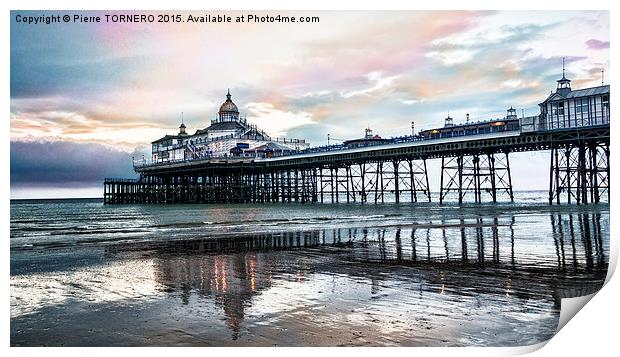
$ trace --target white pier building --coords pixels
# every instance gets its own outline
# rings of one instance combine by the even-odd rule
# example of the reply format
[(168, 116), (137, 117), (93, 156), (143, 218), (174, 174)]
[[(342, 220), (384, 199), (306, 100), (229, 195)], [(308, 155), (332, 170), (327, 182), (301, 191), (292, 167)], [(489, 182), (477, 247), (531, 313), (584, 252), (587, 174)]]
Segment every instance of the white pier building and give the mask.
[(165, 136), (152, 142), (152, 163), (159, 163), (188, 160), (196, 158), (240, 156), (268, 157), (277, 156), (308, 148), (310, 144), (302, 139), (293, 139), (279, 138), (273, 139), (266, 133), (255, 125), (249, 124), (245, 117), (240, 116), (237, 105), (232, 101), (230, 91), (228, 91), (225, 102), (221, 105), (217, 115), (217, 119), (211, 121), (211, 125), (203, 129), (199, 129), (192, 135), (187, 133), (185, 124), (181, 123), (178, 134)]

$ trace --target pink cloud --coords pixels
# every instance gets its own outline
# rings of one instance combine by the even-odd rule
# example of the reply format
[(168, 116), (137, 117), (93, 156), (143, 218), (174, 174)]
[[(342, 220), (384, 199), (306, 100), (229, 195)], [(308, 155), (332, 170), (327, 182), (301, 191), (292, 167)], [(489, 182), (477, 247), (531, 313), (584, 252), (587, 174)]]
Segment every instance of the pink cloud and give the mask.
[(414, 12), (382, 17), (378, 16), (364, 28), (352, 28), (328, 39), (306, 43), (303, 55), (287, 67), (275, 62), (271, 68), (264, 66), (264, 71), (269, 77), (270, 83), (274, 83), (276, 88), (285, 87), (291, 83), (303, 83), (306, 90), (324, 89), (326, 78), (338, 89), (365, 84), (365, 75), (371, 72), (380, 71), (388, 75), (395, 74), (415, 67), (425, 61), (424, 56), (433, 40), (457, 33), (474, 26), (476, 17), (489, 13), (461, 12)]
[(590, 49), (594, 49), (596, 50), (601, 49), (605, 49), (609, 48), (611, 42), (607, 41), (603, 41), (595, 39), (591, 39), (586, 42), (587, 47)]

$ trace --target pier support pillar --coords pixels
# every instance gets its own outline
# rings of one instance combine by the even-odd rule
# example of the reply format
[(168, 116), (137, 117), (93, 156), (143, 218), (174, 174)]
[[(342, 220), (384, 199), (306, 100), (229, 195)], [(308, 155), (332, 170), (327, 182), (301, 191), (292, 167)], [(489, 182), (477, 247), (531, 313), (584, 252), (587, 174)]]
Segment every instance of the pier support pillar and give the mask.
[(577, 144), (555, 145), (550, 152), (549, 185), (549, 194), (548, 198), (549, 204), (559, 204), (563, 201), (570, 204), (574, 202), (578, 204), (599, 203), (606, 195), (609, 202), (609, 142), (583, 142)]
[(486, 193), (494, 203), (498, 201), (498, 193), (503, 193), (507, 195), (512, 203), (514, 200), (508, 153), (503, 153), (481, 153), (463, 154), (451, 157), (443, 157), (442, 161), (440, 193), (440, 205), (446, 200), (451, 192), (457, 193), (459, 205), (463, 203), (468, 195), (472, 195), (475, 203), (481, 203)]

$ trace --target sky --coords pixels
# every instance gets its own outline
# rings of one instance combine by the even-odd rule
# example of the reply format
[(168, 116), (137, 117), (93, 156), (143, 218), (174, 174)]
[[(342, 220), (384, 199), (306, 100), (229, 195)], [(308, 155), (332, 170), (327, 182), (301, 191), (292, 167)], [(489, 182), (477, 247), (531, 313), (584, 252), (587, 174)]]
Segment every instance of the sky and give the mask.
[[(11, 198), (75, 197), (100, 197), (103, 177), (134, 177), (132, 157), (150, 156), (150, 141), (177, 132), (182, 112), (189, 133), (209, 126), (230, 87), (232, 98), (249, 120), (274, 136), (307, 139), (314, 145), (326, 145), (328, 137), (346, 139), (361, 137), (367, 126), (383, 137), (410, 134), (413, 120), (416, 131), (441, 126), (449, 113), (456, 123), (464, 121), (468, 112), (472, 121), (502, 117), (511, 105), (527, 116), (539, 114), (538, 104), (545, 99), (561, 76), (563, 56), (573, 89), (601, 84), (601, 69), (610, 78), (609, 45), (609, 11), (427, 11), (355, 12), (276, 11), (178, 12), (182, 17), (224, 14), (234, 17), (248, 14), (298, 16), (319, 16), (320, 23), (91, 23), (27, 24), (15, 21), (17, 15), (34, 16), (60, 14), (105, 15), (113, 12), (48, 12), (11, 11), (10, 72)], [(511, 165), (515, 189), (546, 189), (548, 158), (545, 153), (522, 153), (513, 155)], [(439, 165), (430, 163), (430, 182), (438, 181)]]

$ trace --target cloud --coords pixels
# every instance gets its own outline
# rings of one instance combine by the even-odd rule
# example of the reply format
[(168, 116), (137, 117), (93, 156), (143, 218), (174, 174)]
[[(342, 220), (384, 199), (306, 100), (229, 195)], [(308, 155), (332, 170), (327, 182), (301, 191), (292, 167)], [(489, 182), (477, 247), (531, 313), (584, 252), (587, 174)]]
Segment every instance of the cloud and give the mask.
[(79, 143), (63, 141), (11, 141), (10, 154), (10, 175), (11, 189), (18, 187), (88, 187), (101, 184), (105, 177), (134, 177), (131, 159), (132, 155), (141, 157), (142, 153), (138, 151), (128, 152), (116, 149), (103, 145), (88, 143)]
[(273, 104), (256, 102), (251, 102), (244, 106), (252, 116), (251, 123), (256, 125), (267, 132), (270, 136), (277, 137), (285, 136), (288, 131), (297, 127), (312, 124), (313, 122), (311, 114), (306, 112), (294, 112), (286, 111), (275, 108)]
[[(582, 14), (566, 12), (559, 15), (542, 12), (480, 12), (476, 13), (463, 13), (463, 18), (453, 18), (451, 13), (444, 13), (443, 20), (451, 19), (453, 26), (417, 32), (413, 41), (409, 36), (414, 25), (394, 21), (385, 27), (390, 31), (408, 36), (381, 35), (384, 29), (376, 29), (377, 33), (349, 40), (346, 36), (336, 36), (321, 43), (313, 43), (301, 62), (294, 68), (284, 66), (279, 78), (284, 78), (288, 70), (307, 70), (312, 74), (317, 67), (323, 71), (304, 78), (308, 90), (297, 95), (290, 93), (277, 99), (279, 106), (291, 110), (302, 108), (320, 125), (302, 128), (308, 137), (324, 137), (326, 130), (342, 136), (355, 134), (350, 129), (370, 123), (388, 133), (400, 134), (412, 119), (421, 125), (440, 125), (447, 110), (464, 116), (466, 112), (483, 120), (488, 115), (502, 116), (509, 105), (521, 108), (533, 114), (537, 109), (537, 105), (555, 86), (563, 56), (573, 77), (580, 86), (592, 85), (591, 73), (587, 69), (594, 60), (584, 55), (582, 49), (564, 46), (563, 52), (545, 52), (541, 50), (550, 43), (562, 42), (561, 37), (575, 30), (567, 25), (567, 18), (579, 22)], [(391, 48), (393, 39), (401, 39), (401, 48)], [(362, 66), (376, 56), (383, 56), (368, 67)], [(326, 49), (329, 56), (314, 53)], [(359, 60), (353, 61), (348, 58), (355, 53)], [(425, 13), (429, 19), (437, 13)], [(417, 25), (426, 24), (425, 20), (420, 20)], [(311, 130), (321, 131), (315, 136)], [(389, 80), (379, 83), (380, 78)]]
[[(234, 99), (241, 108), (247, 103), (263, 103), (248, 114), (250, 121), (255, 113), (262, 115), (255, 120), (269, 126), (267, 130), (282, 134), (310, 118), (312, 122), (328, 124), (345, 115), (356, 115), (365, 118), (370, 111), (388, 118), (397, 118), (403, 106), (425, 112), (438, 112), (437, 103), (442, 96), (456, 97), (491, 88), (506, 94), (520, 91), (520, 99), (538, 91), (546, 94), (545, 83), (555, 81), (554, 60), (572, 53), (542, 52), (540, 44), (561, 43), (557, 36), (573, 31), (566, 21), (583, 24), (581, 32), (589, 32), (589, 38), (605, 39), (592, 24), (605, 29), (605, 19), (601, 12), (570, 12), (412, 11), (408, 12), (321, 12), (321, 27), (285, 25), (284, 29), (251, 24), (252, 36), (247, 37), (247, 27), (190, 27), (184, 23), (167, 27), (107, 25), (50, 26), (45, 29), (15, 26), (11, 34), (11, 111), (13, 140), (28, 137), (141, 145), (165, 134), (176, 132), (180, 111), (185, 112), (187, 124), (193, 128), (205, 128), (214, 115), (225, 87), (233, 87)], [(569, 69), (576, 72), (574, 77), (590, 73), (588, 66), (568, 62)], [(227, 42), (214, 51), (212, 44), (221, 42), (222, 30), (227, 34)], [(566, 50), (582, 56), (585, 49), (562, 46)], [(597, 18), (588, 26), (583, 22)], [(55, 113), (64, 113), (64, 117), (54, 117)], [(278, 120), (265, 121), (267, 115)]]
[(352, 138), (363, 135), (363, 128), (369, 125), (382, 136), (401, 135), (409, 132), (412, 120), (419, 129), (441, 125), (448, 110), (459, 121), (468, 113), (474, 118), (502, 115), (510, 105), (535, 115), (539, 102), (553, 89), (561, 74), (562, 57), (566, 57), (566, 69), (574, 88), (599, 85), (601, 68), (609, 69), (609, 11), (406, 11), (402, 12), (320, 12), (321, 25), (299, 24), (231, 26), (223, 25), (197, 27), (184, 24), (153, 26), (149, 24), (115, 25), (64, 24), (40, 27), (11, 25), (11, 139), (16, 142), (56, 141), (104, 147), (117, 146), (129, 152), (167, 134), (176, 133), (181, 111), (190, 132), (207, 127), (229, 87), (238, 106), (245, 109), (248, 120), (276, 136), (284, 135), (310, 139), (312, 144), (323, 144), (328, 133), (333, 137)]
[(105, 117), (91, 116), (85, 113), (57, 111), (52, 110), (37, 112), (17, 112), (11, 113), (11, 136), (13, 140), (27, 140), (39, 138), (45, 138), (45, 140), (70, 140), (76, 142), (82, 142), (87, 141), (122, 147), (126, 150), (131, 150), (159, 136), (163, 136), (162, 129), (156, 124), (118, 119), (111, 115)]
[(384, 77), (389, 77), (414, 68), (425, 61), (425, 54), (431, 41), (468, 28), (478, 13), (466, 12), (434, 11), (436, 12), (403, 12), (353, 13), (349, 15), (340, 12), (338, 21), (347, 24), (343, 19), (352, 18), (355, 23), (364, 23), (366, 26), (349, 26), (340, 29), (333, 23), (329, 24), (336, 30), (325, 37), (302, 42), (295, 59), (289, 62), (280, 61), (264, 68), (265, 77), (277, 88), (288, 88), (291, 83), (303, 84), (302, 90), (298, 95), (310, 91), (335, 90), (345, 92), (357, 90), (361, 86), (367, 85), (366, 74), (380, 71)]
[(586, 44), (587, 48), (592, 49), (598, 50), (601, 49), (608, 49), (610, 45), (610, 41), (603, 41), (595, 39), (591, 39), (586, 42)]
[(354, 96), (364, 95), (368, 95), (378, 91), (380, 91), (391, 86), (392, 82), (397, 79), (399, 75), (384, 77), (383, 72), (379, 71), (375, 71), (369, 73), (365, 76), (372, 85), (371, 87), (355, 90), (341, 92), (340, 95), (344, 98), (350, 98)]
[(471, 61), (474, 57), (477, 51), (473, 51), (464, 49), (460, 50), (434, 51), (426, 53), (426, 57), (437, 60), (441, 63), (446, 66), (452, 66), (458, 64), (462, 64)]
[(404, 99), (406, 100), (401, 100), (401, 104), (402, 103), (406, 105), (411, 105), (416, 104), (421, 102), (420, 100), (412, 99)]

